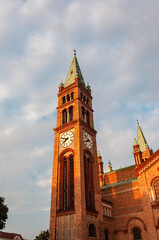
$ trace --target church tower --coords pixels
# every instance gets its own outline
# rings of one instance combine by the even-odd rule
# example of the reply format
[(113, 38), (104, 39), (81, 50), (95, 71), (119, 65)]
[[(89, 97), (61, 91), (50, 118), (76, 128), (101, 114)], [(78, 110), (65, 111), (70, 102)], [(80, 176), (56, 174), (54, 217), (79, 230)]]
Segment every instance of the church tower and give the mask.
[(136, 167), (146, 161), (152, 154), (152, 150), (150, 150), (144, 135), (142, 131), (138, 121), (137, 122), (137, 141), (135, 137), (134, 139), (134, 146), (133, 144), (134, 151), (133, 153), (134, 155)]
[(50, 240), (84, 240), (93, 237), (96, 239), (100, 239), (100, 219), (102, 219), (101, 194), (100, 193), (99, 176), (97, 152), (96, 141), (96, 133), (94, 126), (91, 90), (89, 85), (86, 86), (76, 56), (76, 51), (74, 51), (74, 56), (67, 76), (64, 84), (60, 83), (58, 96), (57, 117), (57, 124), (54, 130), (55, 133), (54, 148), (53, 171), (52, 182), (51, 209), (50, 216)]

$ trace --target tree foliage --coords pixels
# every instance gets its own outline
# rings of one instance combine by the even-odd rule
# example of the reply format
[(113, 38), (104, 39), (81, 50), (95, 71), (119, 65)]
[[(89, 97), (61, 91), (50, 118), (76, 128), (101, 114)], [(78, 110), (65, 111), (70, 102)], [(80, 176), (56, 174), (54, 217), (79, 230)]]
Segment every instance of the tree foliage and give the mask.
[(8, 209), (7, 205), (4, 204), (5, 199), (2, 197), (0, 197), (0, 229), (3, 229), (5, 226), (6, 221), (8, 218)]
[(49, 240), (49, 230), (45, 230), (47, 231), (41, 231), (41, 233), (37, 236), (36, 236), (34, 240)]

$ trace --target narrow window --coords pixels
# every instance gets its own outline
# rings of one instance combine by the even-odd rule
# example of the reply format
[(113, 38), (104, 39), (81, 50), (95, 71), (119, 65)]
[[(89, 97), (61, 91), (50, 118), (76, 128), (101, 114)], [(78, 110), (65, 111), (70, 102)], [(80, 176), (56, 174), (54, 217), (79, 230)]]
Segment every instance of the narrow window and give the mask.
[(66, 210), (67, 206), (67, 160), (65, 157), (64, 161), (64, 165), (62, 166), (64, 166), (63, 173), (63, 209)]
[(139, 228), (135, 228), (133, 231), (134, 236), (134, 240), (141, 240), (141, 233)]
[(74, 99), (74, 92), (72, 92), (71, 95), (71, 100)]
[(74, 207), (74, 169), (73, 156), (70, 156), (70, 208), (73, 209)]
[(89, 99), (87, 99), (86, 102), (87, 105), (89, 103)]
[(108, 235), (108, 231), (106, 230), (104, 231), (105, 235), (105, 240), (109, 240)]
[(62, 114), (62, 124), (63, 124), (67, 123), (67, 110), (65, 109)]
[(84, 95), (83, 99), (84, 103), (86, 99)]
[(59, 194), (59, 209), (63, 211), (66, 210), (75, 208), (74, 207), (74, 158), (72, 154), (69, 158), (65, 157), (64, 158), (61, 162), (60, 160), (60, 177)]
[(71, 101), (70, 100), (70, 95), (68, 93), (67, 98), (67, 102)]
[(85, 110), (83, 106), (82, 109), (82, 119), (85, 120)]
[(89, 157), (86, 157), (84, 154), (84, 167), (85, 183), (85, 189), (86, 205), (86, 209), (91, 210), (95, 210), (94, 192), (94, 188), (93, 173), (93, 163), (91, 162)]
[(86, 121), (89, 126), (90, 126), (90, 115), (88, 111), (86, 113)]
[(83, 100), (83, 94), (81, 92), (81, 100)]
[(63, 104), (67, 102), (66, 101), (65, 95), (62, 99), (62, 102)]
[(157, 200), (159, 200), (159, 179), (157, 180), (156, 180), (154, 184), (154, 188), (156, 199)]
[(72, 105), (69, 109), (69, 121), (72, 121), (73, 119), (73, 109)]
[(95, 224), (90, 224), (89, 227), (89, 237), (96, 237), (96, 229), (94, 225)]

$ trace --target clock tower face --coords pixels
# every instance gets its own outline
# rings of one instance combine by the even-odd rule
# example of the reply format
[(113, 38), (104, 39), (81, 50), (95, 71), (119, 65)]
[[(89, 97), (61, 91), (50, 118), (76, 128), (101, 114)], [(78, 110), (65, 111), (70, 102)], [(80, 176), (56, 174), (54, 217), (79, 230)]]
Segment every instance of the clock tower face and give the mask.
[(88, 149), (92, 149), (93, 145), (93, 143), (91, 135), (86, 132), (84, 132), (83, 135), (83, 141), (85, 145)]
[(67, 147), (71, 145), (74, 139), (74, 135), (72, 131), (68, 131), (63, 134), (62, 135), (60, 138), (60, 143), (63, 148)]

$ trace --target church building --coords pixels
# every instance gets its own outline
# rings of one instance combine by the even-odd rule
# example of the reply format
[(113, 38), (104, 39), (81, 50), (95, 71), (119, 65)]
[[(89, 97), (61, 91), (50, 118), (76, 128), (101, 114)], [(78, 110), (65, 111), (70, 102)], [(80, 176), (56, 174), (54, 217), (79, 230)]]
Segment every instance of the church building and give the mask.
[(59, 85), (56, 128), (53, 129), (55, 133), (53, 167), (50, 221), (50, 240), (159, 240), (159, 149), (155, 153), (149, 147), (139, 124), (137, 127), (137, 139), (134, 139), (133, 151), (134, 157), (134, 165), (123, 168), (117, 170), (113, 170), (110, 161), (108, 167), (108, 172), (104, 174), (102, 157), (99, 150), (97, 154), (96, 137), (97, 133), (94, 126), (91, 89), (89, 85), (86, 85), (78, 63), (75, 50), (74, 56), (67, 76), (65, 82)]

